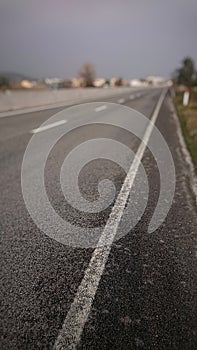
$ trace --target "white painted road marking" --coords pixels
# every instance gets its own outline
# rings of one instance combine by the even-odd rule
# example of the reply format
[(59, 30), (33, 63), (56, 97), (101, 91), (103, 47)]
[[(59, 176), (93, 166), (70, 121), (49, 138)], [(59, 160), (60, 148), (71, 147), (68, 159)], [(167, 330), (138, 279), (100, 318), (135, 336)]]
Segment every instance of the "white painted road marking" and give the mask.
[(96, 110), (94, 111), (99, 112), (104, 110), (108, 107), (106, 105), (102, 105), (104, 106), (100, 106), (94, 109)]
[(118, 100), (118, 104), (119, 102), (120, 104), (125, 102), (125, 99), (122, 98)]
[(167, 90), (163, 90), (160, 96), (155, 109), (151, 118), (151, 123), (149, 123), (139, 147), (129, 170), (123, 184), (120, 192), (102, 233), (98, 243), (92, 255), (89, 265), (86, 270), (73, 302), (70, 307), (62, 328), (56, 341), (54, 346), (54, 350), (76, 350), (81, 338), (82, 333), (90, 312), (100, 280), (110, 253), (112, 244), (115, 236), (130, 192), (132, 187), (147, 145), (156, 121)]
[(32, 130), (31, 133), (35, 134), (49, 129), (55, 127), (66, 123), (68, 121), (66, 120), (61, 120), (56, 122), (43, 126), (42, 126), (38, 128)]

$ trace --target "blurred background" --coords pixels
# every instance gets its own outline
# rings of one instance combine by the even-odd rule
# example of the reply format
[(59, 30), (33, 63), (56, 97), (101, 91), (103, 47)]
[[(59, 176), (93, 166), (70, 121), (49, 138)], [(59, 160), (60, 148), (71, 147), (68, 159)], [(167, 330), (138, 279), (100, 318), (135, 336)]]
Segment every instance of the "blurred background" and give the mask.
[[(181, 68), (183, 59), (188, 58), (192, 77), (192, 84), (196, 84), (197, 47), (196, 43), (197, 23), (197, 4), (195, 0), (140, 1), (122, 0), (103, 0), (99, 1), (89, 0), (56, 0), (30, 1), (20, 0), (12, 1), (0, 0), (0, 111), (12, 110), (18, 108), (63, 101), (79, 96), (79, 92), (70, 92), (66, 91), (54, 94), (51, 90), (82, 89), (86, 87), (105, 88), (113, 88), (119, 86), (138, 86), (142, 87), (162, 85), (172, 79), (184, 84), (184, 79), (180, 79), (180, 75), (174, 74), (174, 70)], [(28, 98), (23, 92), (35, 91), (32, 95), (28, 93)]]

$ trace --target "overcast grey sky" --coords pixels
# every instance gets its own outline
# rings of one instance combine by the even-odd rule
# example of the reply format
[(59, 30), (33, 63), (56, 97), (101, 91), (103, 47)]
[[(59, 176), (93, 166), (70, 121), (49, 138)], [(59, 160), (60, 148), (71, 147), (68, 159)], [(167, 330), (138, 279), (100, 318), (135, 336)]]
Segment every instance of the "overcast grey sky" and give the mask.
[(152, 74), (169, 76), (185, 56), (189, 55), (194, 59), (197, 67), (197, 0), (0, 0), (0, 71), (9, 71), (23, 74), (39, 78), (48, 76), (67, 77), (76, 76), (82, 64), (87, 61), (95, 64), (97, 75), (105, 77), (120, 76), (125, 78), (142, 77)]

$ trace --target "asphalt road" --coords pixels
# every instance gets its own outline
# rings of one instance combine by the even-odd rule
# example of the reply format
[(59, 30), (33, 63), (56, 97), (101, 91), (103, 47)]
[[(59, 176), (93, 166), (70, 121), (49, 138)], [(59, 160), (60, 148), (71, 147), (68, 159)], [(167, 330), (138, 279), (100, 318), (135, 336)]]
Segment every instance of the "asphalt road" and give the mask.
[[(77, 108), (71, 112), (59, 117), (60, 125), (53, 125), (46, 130), (39, 129), (41, 124), (63, 108), (59, 108), (7, 117), (0, 119), (0, 187), (1, 199), (0, 203), (1, 219), (0, 223), (2, 240), (1, 247), (1, 331), (0, 350), (75, 349), (116, 349), (197, 350), (197, 239), (195, 198), (191, 188), (191, 182), (188, 165), (180, 144), (176, 119), (173, 115), (172, 102), (168, 92), (157, 113), (156, 125), (167, 142), (174, 161), (176, 173), (176, 187), (173, 202), (165, 220), (157, 230), (151, 233), (148, 231), (149, 223), (154, 212), (160, 192), (160, 178), (155, 159), (148, 148), (139, 151), (146, 128), (141, 130), (140, 138), (127, 131), (133, 127), (128, 114), (125, 118), (126, 131), (117, 126), (123, 117), (122, 106), (108, 105), (108, 102), (128, 106), (142, 113), (150, 119), (154, 116), (154, 112), (162, 93), (161, 89), (144, 90), (107, 99), (93, 106), (94, 110), (90, 112), (90, 106)], [(125, 177), (133, 160), (128, 157), (126, 161), (126, 171), (114, 162), (107, 159), (95, 159), (82, 169), (78, 184), (85, 199), (91, 203), (94, 210), (94, 202), (98, 197), (98, 181), (108, 178), (115, 184), (115, 197), (109, 207), (98, 212), (85, 213), (71, 206), (64, 197), (60, 184), (60, 170), (66, 155), (83, 142), (99, 138), (116, 140), (139, 154), (148, 179), (149, 194), (147, 196), (148, 203), (137, 225), (128, 231), (131, 217), (135, 221), (139, 193), (144, 191), (144, 183), (138, 173), (137, 166), (135, 179), (130, 179), (130, 196), (135, 194), (135, 200), (126, 216), (121, 217), (121, 203), (109, 224), (109, 218), (114, 209), (125, 182)], [(57, 232), (52, 232), (50, 238), (37, 226), (31, 217), (24, 203), (21, 186), (21, 166), (25, 150), (32, 136), (36, 134), (42, 145), (37, 144), (25, 172), (30, 185), (34, 186), (34, 199), (37, 199), (36, 217), (42, 220), (43, 227), (53, 227), (50, 210), (46, 207), (46, 217), (42, 218), (43, 204), (40, 200), (40, 190), (36, 183), (37, 169), (44, 158), (45, 148), (48, 142), (67, 130), (71, 130), (66, 136), (62, 136), (50, 153), (45, 166), (45, 187), (51, 204), (61, 218), (85, 232), (90, 228), (102, 227), (101, 235), (107, 231), (106, 240), (117, 230), (116, 223), (120, 224), (121, 237), (105, 241), (104, 247), (93, 248), (91, 244), (94, 237), (88, 236), (86, 242), (89, 248), (77, 246), (76, 241), (71, 242), (75, 232), (66, 232), (63, 238), (59, 237)], [(75, 176), (75, 166), (69, 166), (70, 185), (65, 185), (71, 200), (73, 195), (72, 180)], [(102, 141), (97, 151), (104, 154), (113, 153), (115, 147)], [(76, 159), (76, 163), (82, 162), (81, 153)], [(169, 195), (167, 191), (164, 200), (168, 201)], [(79, 127), (79, 122), (85, 125)]]

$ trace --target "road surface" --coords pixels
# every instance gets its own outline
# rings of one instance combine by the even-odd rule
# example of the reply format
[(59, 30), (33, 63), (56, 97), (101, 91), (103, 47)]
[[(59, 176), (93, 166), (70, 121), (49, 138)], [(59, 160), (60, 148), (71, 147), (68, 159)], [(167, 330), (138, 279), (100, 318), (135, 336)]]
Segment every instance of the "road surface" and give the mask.
[[(197, 350), (197, 241), (195, 197), (192, 191), (188, 165), (181, 147), (176, 118), (174, 117), (171, 98), (168, 92), (157, 111), (156, 125), (167, 142), (173, 157), (176, 173), (176, 187), (173, 202), (166, 219), (154, 233), (148, 233), (148, 226), (156, 205), (160, 189), (160, 178), (154, 157), (146, 147), (141, 154), (141, 159), (148, 178), (149, 193), (147, 206), (143, 215), (135, 227), (110, 243), (110, 249), (101, 252), (91, 247), (86, 248), (69, 246), (52, 239), (40, 230), (32, 219), (24, 203), (21, 187), (21, 166), (25, 150), (31, 137), (36, 134), (43, 135), (43, 143), (47, 133), (74, 125), (81, 117), (84, 122), (98, 121), (97, 128), (90, 126), (78, 128), (59, 141), (50, 155), (45, 168), (45, 178), (47, 193), (53, 206), (60, 216), (79, 227), (94, 227), (102, 225), (105, 231), (110, 216), (125, 180), (125, 171), (115, 164), (104, 160), (93, 161), (81, 174), (80, 183), (81, 189), (86, 199), (93, 200), (98, 193), (94, 190), (98, 184), (98, 179), (110, 178), (116, 186), (116, 198), (109, 208), (98, 214), (82, 214), (67, 203), (62, 193), (59, 181), (60, 169), (66, 154), (85, 140), (100, 137), (110, 139), (115, 138), (129, 147), (136, 153), (142, 143), (137, 137), (119, 128), (106, 126), (106, 117), (112, 122), (121, 120), (121, 112), (107, 114), (107, 103), (111, 102), (131, 107), (151, 119), (162, 93), (161, 89), (122, 94), (103, 100), (95, 109), (93, 114), (69, 115), (65, 122), (40, 130), (40, 125), (51, 116), (63, 109), (63, 107), (0, 118), (0, 187), (1, 233), (2, 237), (1, 252), (1, 333), (0, 350), (83, 349), (114, 349)], [(36, 165), (42, 157), (43, 149), (38, 149), (26, 173), (33, 180)], [(136, 183), (136, 189), (140, 190), (141, 183)], [(75, 175), (71, 167), (70, 172), (71, 176)], [(127, 222), (123, 222), (122, 231)], [(72, 186), (69, 190), (72, 197)]]

